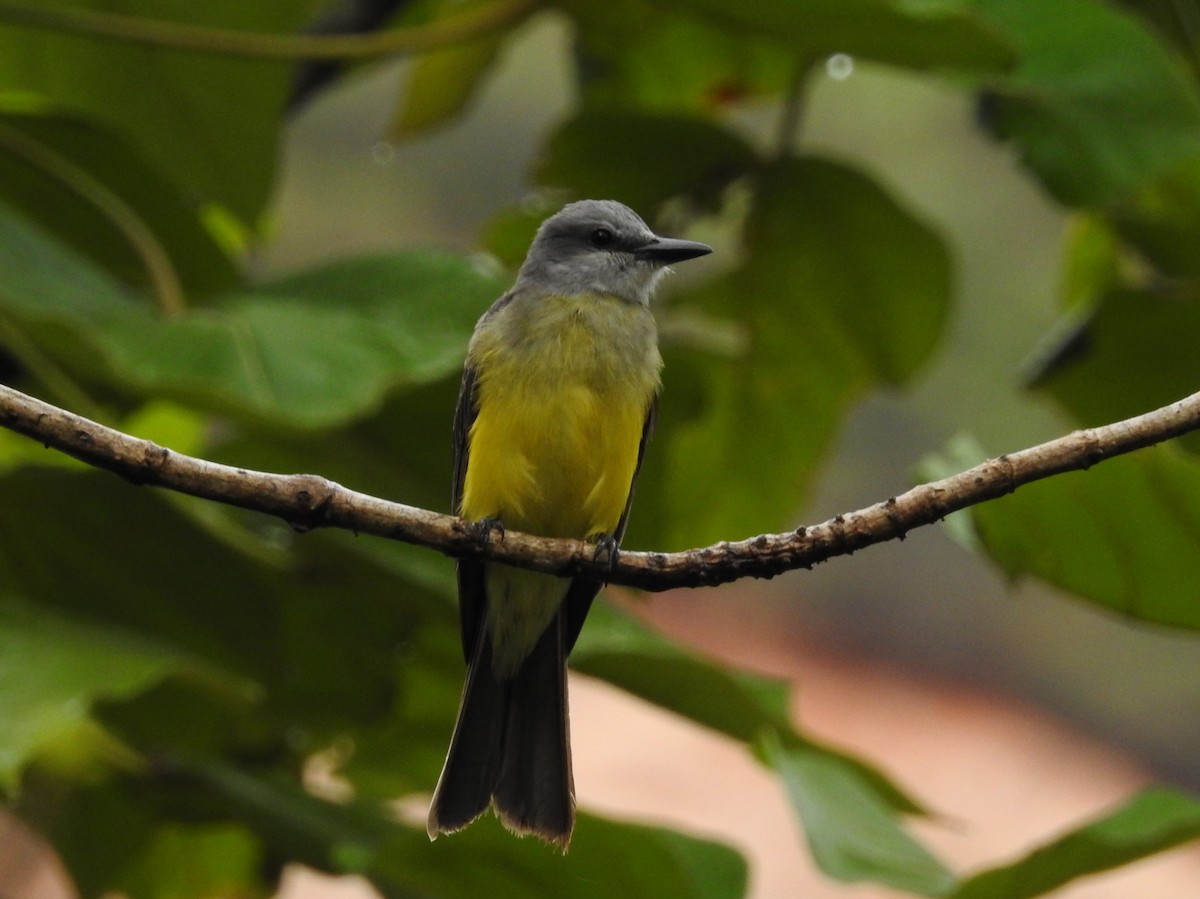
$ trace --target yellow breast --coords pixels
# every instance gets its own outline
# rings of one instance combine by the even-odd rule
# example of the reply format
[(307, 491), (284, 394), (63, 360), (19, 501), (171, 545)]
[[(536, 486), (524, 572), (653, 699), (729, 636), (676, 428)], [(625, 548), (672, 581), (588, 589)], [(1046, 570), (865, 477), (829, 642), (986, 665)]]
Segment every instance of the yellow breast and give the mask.
[(472, 364), (477, 365), (478, 415), (471, 430), (461, 512), (467, 518), (497, 517), (512, 528), (548, 536), (590, 537), (615, 531), (631, 489), (644, 420), (658, 386), (661, 361), (656, 348), (653, 320), (646, 308), (606, 297), (542, 297), (528, 301), (480, 328), (472, 345)]

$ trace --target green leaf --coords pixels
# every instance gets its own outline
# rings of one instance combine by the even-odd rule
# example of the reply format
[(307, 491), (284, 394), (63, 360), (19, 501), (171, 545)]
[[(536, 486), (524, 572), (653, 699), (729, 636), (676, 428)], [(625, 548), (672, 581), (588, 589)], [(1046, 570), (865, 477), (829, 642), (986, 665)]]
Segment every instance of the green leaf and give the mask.
[(700, 118), (629, 111), (602, 111), (588, 110), (570, 120), (551, 137), (535, 176), (543, 184), (569, 188), (576, 195), (613, 197), (650, 216), (667, 200), (682, 194), (709, 204), (734, 179), (752, 172), (758, 165), (757, 155), (749, 145), (730, 131)]
[[(1191, 337), (1200, 330), (1200, 304), (1195, 298), (1150, 291), (1113, 290), (1096, 299), (1086, 319), (1070, 331), (1065, 341), (1071, 352), (1055, 354), (1050, 365), (1043, 364), (1036, 375), (1036, 385), (1055, 399), (1082, 425), (1095, 426), (1131, 417), (1166, 405), (1191, 394), (1200, 384), (1200, 360)], [(1184, 438), (1189, 446), (1195, 446), (1195, 438)]]
[(476, 271), (466, 260), (447, 254), (413, 253), (356, 259), (340, 263), (224, 299), (212, 313), (182, 316), (163, 321), (145, 317), (127, 319), (109, 330), (112, 365), (119, 374), (150, 390), (182, 399), (193, 398), (235, 411), (243, 411), (302, 427), (328, 427), (376, 410), (389, 390), (436, 380), (459, 368), (475, 319), (502, 290), (498, 283)]
[(1007, 67), (1013, 60), (1012, 48), (965, 2), (920, 3), (903, 0), (770, 0), (753, 4), (732, 4), (718, 0), (687, 0), (686, 7), (709, 18), (714, 25), (779, 42), (793, 51), (799, 47), (816, 56), (842, 53), (915, 69), (974, 69), (993, 70)]
[(689, 894), (697, 899), (721, 899), (725, 897), (741, 897), (746, 894), (748, 874), (746, 861), (736, 850), (711, 840), (700, 839), (674, 830), (663, 828), (647, 828), (651, 837), (657, 840), (674, 860), (688, 882)]
[(113, 280), (21, 218), (0, 208), (0, 312), (62, 354), (61, 364), (105, 376), (114, 385), (301, 428), (329, 427), (376, 410), (390, 390), (436, 381), (457, 370), (475, 319), (502, 290), (502, 283), (478, 271), (466, 260), (449, 254), (416, 252), (364, 258), (338, 263), (220, 299), (216, 306), (164, 319), (135, 301)]
[(745, 895), (747, 865), (737, 852), (721, 844), (654, 827), (605, 820), (585, 813), (580, 814), (569, 854), (565, 856), (532, 840), (515, 841), (490, 815), (460, 833), (440, 838), (430, 846), (423, 832), (398, 834), (382, 852), (371, 879), (387, 895), (395, 895), (388, 885), (414, 894), (466, 899), (484, 894), (524, 897), (560, 896), (569, 899), (611, 897), (615, 888), (631, 899), (731, 899)]
[(12, 431), (0, 431), (0, 477), (24, 466), (35, 466), (60, 467), (75, 470), (83, 470), (87, 468), (85, 464), (73, 458), (50, 450), (46, 447)]
[(119, 880), (120, 891), (131, 899), (187, 899), (204, 896), (229, 896), (248, 897), (270, 895), (266, 885), (260, 882), (264, 863), (260, 843), (246, 828), (234, 825), (187, 826), (170, 823), (158, 829), (139, 858), (124, 870)]
[(805, 746), (808, 752), (828, 754), (854, 770), (897, 813), (925, 814), (924, 809), (882, 774), (852, 757), (807, 740), (795, 732), (791, 721), (789, 684), (763, 676), (729, 669), (682, 648), (605, 603), (595, 604), (570, 659), (572, 669), (601, 679), (633, 695), (750, 746), (757, 746), (768, 734)]
[[(205, 457), (233, 465), (269, 471), (313, 471), (352, 488), (429, 509), (449, 512), (453, 457), (451, 427), (462, 371), (456, 366), (454, 372), (439, 380), (390, 395), (375, 414), (323, 432), (317, 441), (310, 432), (273, 432), (269, 442), (252, 432), (236, 435), (209, 450)], [(421, 568), (420, 580), (427, 581), (432, 569), (451, 565), (445, 558), (422, 549), (405, 548), (390, 541), (354, 541), (361, 550), (389, 566), (401, 559)], [(444, 585), (444, 574), (435, 576), (438, 583)], [(455, 596), (453, 588), (446, 595)]]
[(1200, 578), (1200, 460), (1166, 444), (1105, 462), (1084, 472), (1069, 473), (1026, 485), (1012, 495), (975, 507), (971, 512), (976, 534), (990, 556), (1011, 577), (1032, 575), (1131, 618), (1179, 627), (1200, 628), (1195, 586)]
[[(745, 261), (740, 269), (691, 296), (691, 305), (718, 322), (731, 323), (745, 336), (723, 357), (667, 347), (659, 426), (640, 479), (628, 545), (670, 549), (754, 534), (778, 525), (801, 506), (816, 469), (853, 401), (876, 384), (899, 384), (910, 378), (938, 344), (950, 301), (950, 261), (941, 240), (863, 174), (816, 157), (780, 162), (759, 179), (745, 237)], [(645, 509), (666, 510), (661, 532), (649, 536)], [(772, 490), (761, 489), (764, 470), (777, 480)], [(698, 484), (720, 484), (720, 490), (696, 490)]]
[(1137, 18), (1109, 4), (1090, 0), (977, 0), (977, 5), (1018, 50), (1019, 64), (1013, 73), (990, 82), (984, 120), (997, 137), (1015, 142), (1026, 164), (1057, 199), (1068, 205), (1102, 205), (1151, 183), (1200, 152), (1200, 106), (1195, 85), (1181, 65)]
[(494, 214), (483, 229), (482, 245), (506, 267), (515, 271), (523, 261), (541, 223), (560, 209), (563, 204), (557, 197), (550, 197), (551, 191), (545, 191), (522, 202), (519, 206), (507, 207)]
[(250, 828), (279, 856), (332, 873), (364, 873), (372, 864), (396, 825), (386, 818), (380, 805), (361, 802), (334, 803), (309, 794), (293, 778), (273, 775), (257, 775), (225, 763), (209, 759), (178, 757), (161, 763), (167, 770), (159, 800), (165, 809), (188, 810), (197, 817), (210, 816), (216, 820), (234, 820)]
[(144, 798), (126, 789), (121, 781), (103, 777), (68, 783), (43, 767), (35, 765), (25, 773), (14, 811), (48, 839), (69, 873), (72, 884), (80, 896), (100, 896), (114, 888), (126, 870), (136, 865), (154, 839), (157, 826), (152, 807)]
[(615, 882), (628, 897), (718, 899), (741, 896), (745, 890), (746, 865), (737, 853), (725, 846), (652, 827), (613, 822), (581, 813), (568, 857), (534, 840), (516, 841), (490, 814), (464, 831), (430, 842), (423, 828), (403, 827), (388, 819), (382, 806), (356, 801), (338, 805), (311, 796), (295, 784), (280, 779), (255, 777), (221, 764), (187, 763), (178, 771), (176, 788), (215, 798), (211, 813), (232, 816), (253, 828), (277, 853), (331, 873), (360, 873), (387, 897), (435, 895), (449, 899), (487, 894), (517, 897), (561, 896), (582, 899), (611, 895)]
[[(827, 874), (842, 879), (865, 879), (895, 885), (943, 883), (948, 874), (900, 828), (897, 817), (902, 814), (924, 814), (924, 810), (884, 775), (855, 758), (807, 740), (796, 733), (790, 721), (788, 687), (784, 683), (720, 667), (674, 645), (602, 603), (594, 608), (571, 657), (572, 669), (599, 678), (645, 700), (761, 750), (765, 762), (779, 772), (790, 792), (814, 851), (814, 858)], [(865, 832), (875, 853), (858, 845)], [(848, 795), (855, 801), (839, 805)]]
[(824, 873), (843, 881), (872, 881), (924, 896), (937, 897), (948, 895), (957, 884), (952, 872), (898, 826), (893, 807), (859, 769), (840, 757), (803, 745), (770, 738), (763, 743), (764, 756), (779, 771), (791, 801), (804, 824), (812, 855)]
[(791, 731), (788, 707), (789, 689), (785, 683), (725, 669), (682, 650), (603, 604), (596, 604), (571, 656), (571, 668), (608, 682), (628, 692), (745, 743), (753, 743), (764, 729)]
[[(988, 455), (974, 436), (968, 433), (958, 433), (951, 438), (941, 452), (928, 454), (921, 459), (916, 467), (916, 475), (921, 481), (929, 482), (954, 476), (987, 460)], [(946, 533), (963, 548), (977, 554), (982, 548), (973, 525), (971, 508), (948, 515), (941, 523)]]
[(953, 895), (953, 899), (1029, 899), (1046, 894), (1077, 878), (1127, 864), (1200, 837), (1200, 804), (1195, 797), (1163, 788), (1153, 788), (1142, 792), (1114, 811), (1037, 849), (1009, 865), (981, 872), (971, 877)]
[(1114, 227), (1141, 255), (1164, 275), (1176, 278), (1194, 278), (1200, 275), (1200, 257), (1194, 250), (1200, 242), (1200, 157), (1192, 157), (1179, 167), (1128, 197), (1108, 210)]
[[(37, 602), (39, 607), (72, 616), (85, 615), (120, 629), (152, 635), (154, 639), (224, 665), (242, 657), (252, 659), (263, 657), (262, 637), (274, 627), (274, 611), (260, 603), (247, 603), (228, 584), (250, 591), (264, 584), (254, 565), (197, 528), (150, 491), (139, 490), (105, 473), (74, 474), (54, 469), (22, 470), (0, 481), (0, 530), (7, 536), (0, 548), (0, 584)], [(54, 547), (55, 565), (40, 564), (45, 547)], [(70, 520), (49, 510), (71, 508)], [(171, 585), (171, 602), (164, 601), (163, 585)], [(120, 510), (119, 529), (114, 527), (114, 510)]]
[[(398, 797), (431, 792), (442, 768), (461, 693), (464, 669), (458, 622), (451, 619), (449, 605), (444, 626), (427, 628), (422, 632), (420, 648), (406, 653), (403, 662), (403, 680), (386, 717), (357, 727), (350, 739), (351, 750), (337, 768), (337, 774), (352, 784), (356, 795), (366, 800), (389, 802)], [(334, 738), (334, 749), (347, 742), (344, 735)]]
[(793, 49), (773, 44), (765, 38), (754, 40), (683, 6), (644, 3), (639, 0), (569, 0), (559, 5), (576, 24), (576, 52), (580, 65), (580, 88), (585, 106), (612, 109), (640, 109), (674, 113), (712, 110), (732, 101), (777, 93), (786, 86), (797, 68)]
[(6, 312), (16, 315), (38, 313), (62, 327), (69, 326), (72, 314), (85, 325), (97, 326), (124, 314), (138, 303), (112, 276), (93, 265), (6, 204), (0, 202), (0, 299)]
[(104, 750), (102, 745), (81, 739), (89, 724), (92, 705), (97, 699), (130, 697), (146, 690), (169, 675), (201, 668), (197, 660), (188, 654), (115, 627), (73, 619), (25, 604), (9, 596), (0, 598), (0, 719), (6, 723), (0, 731), (0, 788), (12, 793), (20, 772), (31, 757), (42, 752), (81, 753)]
[(751, 4), (733, 4), (720, 0), (690, 0), (669, 4), (646, 4), (632, 0), (571, 0), (561, 5), (577, 24), (585, 105), (614, 109), (707, 110), (741, 100), (775, 94), (786, 87), (807, 64), (837, 52), (919, 69), (995, 70), (1009, 65), (1013, 51), (991, 26), (962, 2), (919, 3), (902, 0), (807, 0), (772, 0)]
[[(423, 54), (414, 59), (391, 130), (398, 136), (404, 137), (444, 123), (464, 109), (476, 94), (496, 58), (504, 38), (502, 34), (452, 45), (444, 49)], [(480, 3), (460, 4), (454, 9), (461, 10), (478, 7)]]
[(145, 287), (148, 281), (147, 262), (131, 242), (130, 235), (116, 228), (113, 204), (123, 205), (161, 247), (192, 303), (233, 284), (237, 274), (232, 262), (201, 222), (201, 208), (116, 135), (78, 117), (43, 110), (35, 114), (0, 114), (0, 193), (26, 215), (126, 283)]
[[(48, 27), (30, 29), (0, 23), (0, 83), (11, 98), (34, 98), (57, 109), (74, 111), (127, 139), (150, 164), (186, 193), (227, 208), (246, 225), (256, 223), (273, 180), (281, 114), (289, 85), (289, 65), (282, 61), (267, 61), (220, 54), (190, 52), (78, 35)], [(169, 0), (142, 0), (132, 11), (145, 18), (248, 31), (290, 32), (301, 25), (311, 6), (300, 0), (262, 4), (225, 0), (182, 6)], [(101, 0), (83, 0), (71, 5), (106, 11), (112, 7)]]
[[(80, 475), (50, 469), (22, 471), (0, 480), (0, 531), (7, 536), (0, 550), (0, 588), (36, 601), (39, 607), (67, 615), (85, 615), (197, 656), (241, 682), (249, 679), (262, 686), (273, 713), (298, 718), (311, 732), (375, 720), (384, 714), (397, 687), (396, 646), (415, 639), (426, 621), (451, 621), (449, 606), (414, 584), (377, 567), (365, 555), (348, 553), (318, 533), (304, 537), (304, 550), (286, 570), (243, 553), (236, 542), (202, 527), (151, 491), (136, 489), (107, 474)], [(41, 564), (46, 546), (55, 547), (55, 565)], [(72, 509), (70, 518), (50, 510)]]
[(1104, 217), (1097, 215), (1077, 214), (1071, 218), (1064, 254), (1064, 268), (1061, 291), (1061, 305), (1068, 310), (1090, 309), (1099, 298), (1118, 285), (1120, 278), (1120, 265), (1118, 240), (1113, 229)]

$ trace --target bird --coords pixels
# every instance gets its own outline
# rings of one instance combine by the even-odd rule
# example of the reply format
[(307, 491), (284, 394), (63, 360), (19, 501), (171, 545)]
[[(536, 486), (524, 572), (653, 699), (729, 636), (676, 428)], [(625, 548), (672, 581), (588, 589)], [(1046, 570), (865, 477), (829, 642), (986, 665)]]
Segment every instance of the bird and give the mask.
[[(712, 253), (710, 245), (656, 235), (632, 209), (614, 200), (579, 200), (542, 222), (512, 286), (481, 315), (469, 343), (454, 420), (454, 466), (452, 502), (455, 513), (480, 527), (484, 537), (507, 528), (541, 536), (589, 540), (615, 557), (629, 514), (634, 485), (655, 420), (662, 364), (650, 299), (669, 265)], [(510, 832), (537, 837), (566, 851), (574, 829), (575, 807), (567, 700), (566, 661), (603, 580), (592, 573), (563, 578), (470, 558), (457, 561), (460, 631), (466, 674), (455, 727), (426, 821), (429, 838), (461, 830), (491, 808)]]

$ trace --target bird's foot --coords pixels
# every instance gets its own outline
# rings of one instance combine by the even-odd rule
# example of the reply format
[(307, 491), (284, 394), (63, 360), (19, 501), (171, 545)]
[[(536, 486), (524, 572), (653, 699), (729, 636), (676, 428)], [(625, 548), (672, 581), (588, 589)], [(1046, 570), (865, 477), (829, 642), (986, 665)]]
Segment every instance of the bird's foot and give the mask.
[(493, 539), (493, 534), (498, 534), (498, 542), (503, 542), (506, 531), (505, 526), (502, 520), (498, 518), (483, 518), (474, 523), (477, 537), (485, 548), (489, 546)]
[(612, 534), (600, 534), (595, 539), (595, 547), (594, 558), (597, 562), (602, 558), (606, 558), (609, 571), (614, 569), (618, 560), (620, 548), (617, 540)]

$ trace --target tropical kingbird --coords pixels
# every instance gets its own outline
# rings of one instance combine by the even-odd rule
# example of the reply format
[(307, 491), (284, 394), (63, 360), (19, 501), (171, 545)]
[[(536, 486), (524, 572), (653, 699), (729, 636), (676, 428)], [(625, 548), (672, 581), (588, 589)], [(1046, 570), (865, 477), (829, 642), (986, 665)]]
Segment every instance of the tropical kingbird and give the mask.
[[(659, 237), (629, 208), (617, 202), (584, 200), (569, 205), (541, 225), (513, 286), (482, 315), (470, 341), (454, 423), (455, 464), (452, 500), (456, 513), (489, 528), (500, 526), (547, 537), (569, 537), (605, 543), (613, 553), (625, 529), (635, 480), (653, 424), (662, 363), (649, 297), (669, 264), (711, 253), (704, 243)], [(455, 729), (427, 819), (430, 837), (464, 828), (492, 805), (504, 825), (516, 833), (531, 833), (566, 849), (575, 819), (566, 691), (566, 660), (603, 580), (589, 574), (568, 579), (465, 558), (457, 566), (461, 635), (467, 671)]]

